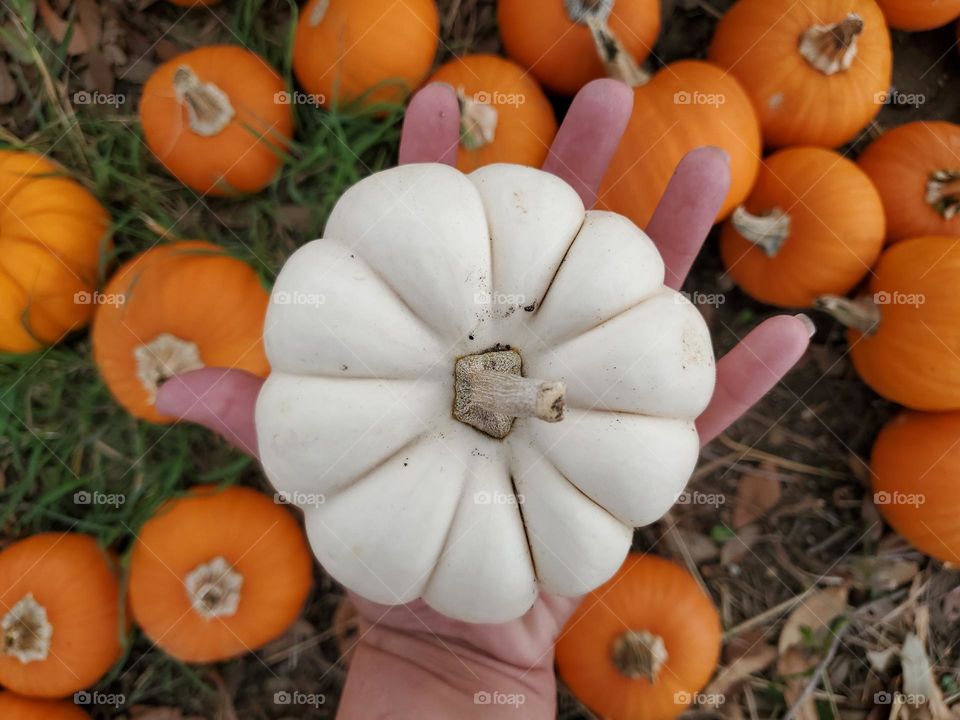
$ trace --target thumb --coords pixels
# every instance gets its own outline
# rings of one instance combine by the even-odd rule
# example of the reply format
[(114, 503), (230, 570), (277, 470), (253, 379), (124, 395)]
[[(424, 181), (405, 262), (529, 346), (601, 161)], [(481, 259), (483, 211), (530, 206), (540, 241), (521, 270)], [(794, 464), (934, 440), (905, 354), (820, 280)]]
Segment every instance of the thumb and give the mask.
[(255, 403), (264, 379), (243, 370), (210, 367), (197, 370), (175, 376), (161, 386), (157, 395), (156, 408), (161, 413), (199, 424), (217, 433), (235, 446), (252, 456), (257, 457), (257, 442), (254, 418)]

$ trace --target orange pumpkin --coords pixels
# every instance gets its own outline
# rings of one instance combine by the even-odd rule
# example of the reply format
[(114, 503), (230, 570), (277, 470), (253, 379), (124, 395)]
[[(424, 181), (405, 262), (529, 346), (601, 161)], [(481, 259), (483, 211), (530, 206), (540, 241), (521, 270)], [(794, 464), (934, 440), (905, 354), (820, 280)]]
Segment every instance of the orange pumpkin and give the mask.
[(670, 720), (681, 714), (697, 692), (707, 684), (717, 665), (722, 642), (722, 629), (719, 616), (711, 600), (684, 569), (662, 558), (634, 553), (629, 556), (617, 574), (604, 585), (590, 593), (568, 622), (556, 645), (556, 661), (560, 675), (573, 693), (599, 716), (613, 720)]
[(108, 214), (89, 191), (66, 176), (62, 169), (35, 153), (0, 150), (0, 346), (1, 352), (28, 352), (56, 342), (69, 332), (86, 325), (92, 313), (102, 253), (110, 247), (108, 232), (110, 221)]
[(870, 180), (855, 164), (830, 150), (815, 148), (792, 148), (775, 153), (765, 160), (755, 187), (746, 203), (738, 208), (724, 226), (719, 248), (727, 272), (749, 295), (763, 302), (783, 307), (808, 307), (822, 294), (845, 294), (858, 284), (879, 256), (883, 245), (885, 225), (880, 197)]
[(434, 0), (310, 0), (301, 10), (294, 38), (293, 68), (300, 85), (324, 106), (354, 102), (361, 98), (364, 105), (379, 103), (399, 103), (423, 81), (433, 64), (439, 41), (439, 14)]
[(269, 371), (261, 336), (269, 296), (251, 267), (212, 244), (199, 241), (186, 241), (154, 247), (124, 264), (109, 281), (95, 315), (92, 332), (93, 356), (104, 380), (118, 402), (136, 417), (161, 423), (174, 421), (154, 408), (157, 387), (173, 375), (206, 366), (239, 368), (264, 377)]
[(534, 80), (520, 67), (511, 61), (489, 54), (473, 54), (452, 60), (439, 68), (429, 81), (447, 83), (457, 90), (461, 111), (461, 139), (457, 157), (457, 167), (465, 173), (485, 165), (501, 162), (539, 167), (545, 159), (557, 130), (557, 125), (552, 106)]
[(922, 552), (949, 563), (960, 565), (960, 496), (957, 492), (957, 478), (960, 471), (960, 412), (944, 413), (928, 413), (906, 412), (895, 418), (880, 432), (873, 449), (871, 461), (874, 502), (887, 522), (901, 535)]
[(526, 0), (498, 0), (497, 15), (501, 35), (507, 54), (529, 70), (550, 90), (572, 96), (589, 81), (612, 73), (609, 65), (616, 63), (610, 52), (629, 57), (628, 62), (636, 66), (645, 60), (656, 42), (660, 27), (660, 0), (546, 0), (533, 4)]
[(891, 41), (884, 17), (874, 0), (739, 0), (721, 19), (709, 50), (709, 58), (735, 75), (745, 87), (756, 107), (765, 143), (771, 146), (804, 145), (835, 147), (854, 139), (880, 111), (892, 77)]
[(877, 0), (890, 26), (900, 30), (913, 31), (929, 30), (948, 24), (960, 16), (960, 0)]
[(212, 487), (202, 487), (181, 498), (167, 502), (140, 530), (131, 555), (129, 573), (130, 607), (135, 620), (158, 646), (177, 659), (189, 662), (215, 662), (253, 651), (281, 635), (297, 619), (312, 584), (312, 557), (299, 524), (284, 506), (249, 488), (233, 487), (221, 492)]
[(960, 245), (955, 237), (926, 237), (902, 241), (891, 246), (883, 253), (871, 276), (868, 295), (855, 301), (827, 295), (817, 303), (850, 328), (848, 335), (853, 365), (866, 383), (882, 396), (916, 410), (936, 411), (960, 409), (960, 305), (957, 301), (957, 279), (960, 275)]
[(66, 701), (46, 700), (22, 697), (10, 692), (0, 691), (0, 716), (5, 720), (91, 720), (89, 715), (72, 702)]
[(168, 171), (186, 185), (201, 193), (222, 196), (256, 192), (273, 181), (282, 163), (282, 154), (293, 134), (293, 115), (283, 80), (262, 57), (238, 46), (221, 45), (202, 47), (175, 57), (159, 66), (144, 86), (139, 112), (147, 145)]
[(648, 84), (635, 88), (633, 112), (624, 136), (601, 185), (597, 206), (628, 216), (640, 227), (646, 226), (679, 162), (688, 151), (712, 144), (726, 151), (731, 161), (731, 188), (718, 216), (721, 220), (745, 200), (756, 178), (760, 162), (760, 134), (755, 115), (747, 95), (734, 78), (712, 64), (696, 61), (682, 61), (666, 67), (654, 76)]
[(871, 143), (858, 160), (859, 165), (871, 178), (881, 195), (887, 220), (887, 237), (891, 241), (926, 235), (960, 235), (960, 126), (952, 123), (931, 121), (910, 123), (890, 130)]
[(21, 695), (48, 698), (64, 697), (98, 682), (121, 656), (120, 590), (111, 560), (92, 537), (73, 533), (42, 533), (12, 544), (0, 553), (0, 615), (0, 631), (3, 641), (0, 645), (0, 685)]

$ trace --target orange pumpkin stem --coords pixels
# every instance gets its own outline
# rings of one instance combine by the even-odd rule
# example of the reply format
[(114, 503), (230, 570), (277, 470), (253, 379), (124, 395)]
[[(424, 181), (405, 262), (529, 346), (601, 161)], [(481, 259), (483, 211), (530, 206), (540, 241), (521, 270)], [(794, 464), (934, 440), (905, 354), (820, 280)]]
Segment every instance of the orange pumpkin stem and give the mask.
[(158, 387), (162, 382), (178, 374), (203, 368), (204, 364), (200, 356), (199, 349), (196, 343), (180, 339), (168, 333), (162, 333), (151, 341), (136, 348), (134, 352), (138, 377), (146, 390), (151, 404), (155, 403)]
[(933, 173), (927, 185), (925, 199), (942, 217), (948, 220), (953, 219), (960, 211), (960, 171), (952, 170), (942, 170)]
[(227, 95), (218, 87), (212, 83), (202, 83), (189, 66), (183, 65), (176, 70), (173, 81), (174, 90), (178, 101), (186, 106), (191, 130), (204, 137), (210, 137), (218, 134), (229, 124), (236, 114)]
[(645, 678), (652, 684), (656, 682), (660, 671), (668, 659), (668, 655), (665, 644), (662, 638), (645, 630), (636, 631), (630, 630), (625, 632), (615, 640), (611, 649), (612, 659), (619, 672), (629, 679)]
[(875, 333), (881, 321), (881, 314), (879, 308), (871, 299), (866, 297), (855, 300), (840, 296), (832, 295), (824, 295), (816, 300), (815, 307), (827, 313), (847, 327), (869, 336)]
[(224, 557), (219, 556), (198, 566), (186, 576), (184, 583), (193, 608), (203, 617), (207, 619), (233, 616), (237, 611), (240, 601), (243, 578)]
[(547, 422), (558, 422), (564, 418), (566, 386), (561, 382), (546, 381), (524, 377), (520, 375), (522, 360), (517, 351), (505, 350), (466, 356), (457, 361), (455, 367), (455, 389), (454, 416), (459, 420), (495, 438), (502, 438), (509, 434), (515, 418), (534, 417)]
[(644, 86), (650, 79), (650, 74), (641, 69), (635, 60), (609, 26), (608, 21), (613, 8), (614, 0), (564, 0), (567, 14), (571, 21), (584, 25), (590, 30), (597, 54), (604, 66), (608, 76), (626, 83), (632, 87)]
[(765, 213), (757, 215), (751, 213), (743, 206), (739, 206), (734, 212), (731, 218), (731, 223), (740, 235), (763, 250), (768, 257), (774, 257), (781, 249), (785, 241), (789, 238), (791, 230), (791, 216), (777, 207)]
[(46, 660), (49, 654), (53, 628), (48, 620), (46, 609), (36, 601), (32, 593), (28, 593), (4, 616), (0, 625), (2, 632), (2, 654), (16, 658), (23, 664)]
[(834, 24), (813, 26), (801, 35), (799, 45), (799, 52), (814, 68), (829, 76), (849, 69), (857, 55), (857, 41), (864, 29), (864, 22), (858, 14), (852, 12), (842, 21)]
[(471, 98), (466, 95), (464, 90), (461, 86), (457, 92), (459, 101), (461, 125), (461, 143), (467, 150), (475, 150), (487, 146), (494, 141), (499, 117), (496, 108), (490, 104), (479, 100), (477, 96)]

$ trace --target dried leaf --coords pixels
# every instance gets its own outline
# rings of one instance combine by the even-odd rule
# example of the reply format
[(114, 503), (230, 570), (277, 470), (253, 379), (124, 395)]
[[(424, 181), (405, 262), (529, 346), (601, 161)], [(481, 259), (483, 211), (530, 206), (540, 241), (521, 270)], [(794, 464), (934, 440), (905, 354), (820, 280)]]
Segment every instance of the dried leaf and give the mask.
[(872, 651), (867, 651), (866, 654), (872, 668), (879, 673), (885, 673), (891, 667), (893, 662), (896, 657), (896, 648), (891, 646), (881, 650)]
[(810, 637), (821, 637), (830, 631), (831, 622), (844, 613), (847, 607), (848, 589), (845, 585), (823, 589), (811, 595), (796, 607), (784, 624), (777, 644), (782, 655), (789, 649), (802, 644)]
[[(38, 0), (37, 6), (44, 25), (51, 36), (57, 43), (61, 43), (65, 39), (70, 28), (70, 23), (60, 18), (49, 4), (48, 0)], [(73, 23), (72, 32), (66, 52), (71, 55), (80, 55), (85, 53), (93, 46), (81, 25)]]
[(918, 708), (924, 706), (929, 710), (930, 716), (933, 720), (950, 720), (951, 714), (945, 703), (941, 692), (937, 684), (923, 643), (915, 633), (909, 633), (906, 637), (900, 652), (903, 680), (902, 685), (905, 702)]
[(704, 563), (716, 560), (719, 556), (720, 552), (716, 543), (710, 538), (702, 533), (677, 527), (676, 530), (679, 541), (684, 547), (696, 565)]
[(779, 656), (776, 648), (770, 645), (763, 644), (756, 647), (749, 653), (739, 658), (721, 670), (702, 693), (708, 698), (713, 697), (719, 700), (713, 707), (729, 700), (733, 690), (747, 677), (762, 670), (771, 664)]
[(736, 535), (725, 542), (721, 548), (720, 559), (722, 565), (728, 565), (738, 563), (749, 553), (751, 548), (760, 535), (760, 528), (756, 525), (747, 525), (739, 530)]
[(14, 100), (18, 91), (17, 85), (10, 73), (5, 60), (0, 56), (0, 104), (6, 104)]
[(764, 473), (753, 473), (742, 476), (738, 484), (732, 520), (732, 525), (735, 529), (739, 529), (761, 518), (776, 505), (781, 496), (781, 490), (780, 483), (776, 468), (768, 463), (760, 465)]
[(919, 573), (919, 565), (915, 562), (900, 558), (885, 556), (862, 558), (852, 565), (851, 573), (854, 584), (860, 589), (878, 592), (889, 592), (911, 581)]
[[(793, 706), (801, 696), (809, 680), (806, 673), (817, 664), (815, 658), (811, 661), (810, 655), (799, 648), (794, 647), (781, 654), (777, 664), (778, 673), (785, 683), (784, 696), (789, 706)], [(814, 697), (811, 693), (798, 708), (794, 717), (800, 720), (819, 720)]]

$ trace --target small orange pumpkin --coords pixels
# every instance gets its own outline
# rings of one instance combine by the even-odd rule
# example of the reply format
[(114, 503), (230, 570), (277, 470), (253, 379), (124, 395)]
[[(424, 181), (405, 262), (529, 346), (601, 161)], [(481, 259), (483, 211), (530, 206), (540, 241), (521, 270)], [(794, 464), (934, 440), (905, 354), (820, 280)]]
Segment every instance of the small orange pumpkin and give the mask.
[(85, 325), (91, 317), (102, 255), (110, 246), (108, 231), (110, 220), (106, 211), (88, 190), (65, 175), (62, 169), (35, 153), (0, 150), (0, 328), (0, 352), (28, 352), (56, 342), (69, 332)]
[(434, 0), (310, 0), (301, 10), (293, 44), (293, 68), (300, 85), (326, 107), (353, 102), (363, 97), (363, 104), (398, 103), (419, 86), (429, 72), (435, 58), (439, 41), (439, 14)]
[(857, 300), (826, 295), (817, 304), (849, 327), (848, 337), (853, 364), (864, 381), (880, 395), (915, 410), (936, 411), (960, 409), (960, 305), (957, 301), (957, 279), (960, 275), (960, 243), (952, 237), (922, 237), (898, 242), (884, 251), (871, 276), (868, 295)]
[(721, 621), (713, 602), (686, 571), (672, 562), (655, 556), (631, 553), (615, 576), (588, 596), (569, 620), (556, 645), (556, 661), (560, 675), (573, 693), (598, 715), (611, 720), (671, 720), (681, 714), (697, 692), (705, 686), (716, 668), (722, 643)]
[(499, 162), (520, 164), (539, 167), (545, 159), (558, 128), (552, 107), (534, 80), (521, 67), (510, 61), (490, 54), (471, 54), (452, 60), (439, 68), (429, 81), (447, 83), (457, 91), (461, 110), (461, 141), (458, 149), (457, 166), (462, 172), (469, 172), (481, 166)]
[(884, 17), (874, 0), (740, 0), (722, 17), (709, 50), (708, 58), (738, 77), (754, 102), (766, 145), (774, 146), (803, 145), (835, 147), (854, 139), (879, 112), (893, 75), (891, 41)]
[(147, 145), (168, 171), (186, 185), (201, 193), (222, 196), (256, 192), (273, 181), (282, 163), (282, 153), (293, 135), (293, 115), (283, 80), (262, 57), (238, 46), (219, 45), (198, 48), (175, 57), (159, 66), (144, 86), (139, 112)]
[(221, 492), (212, 487), (199, 487), (186, 496), (166, 503), (141, 529), (131, 555), (129, 575), (130, 605), (135, 620), (155, 643), (172, 656), (187, 662), (215, 662), (253, 651), (281, 635), (297, 619), (312, 584), (312, 556), (299, 524), (286, 508), (269, 497), (245, 487), (231, 487)]
[(97, 683), (121, 656), (120, 592), (112, 561), (92, 537), (74, 533), (41, 533), (12, 544), (0, 552), (0, 636), (0, 684), (21, 695), (46, 698), (63, 697)]
[(560, 94), (573, 95), (588, 82), (610, 73), (606, 66), (612, 61), (611, 52), (628, 57), (631, 64), (638, 65), (644, 61), (652, 50), (660, 30), (660, 0), (546, 0), (533, 4), (526, 0), (498, 0), (497, 15), (501, 36), (507, 53), (536, 76), (544, 86)]
[(90, 716), (71, 701), (46, 700), (22, 697), (10, 692), (0, 691), (0, 716), (5, 720), (90, 720)]
[(597, 206), (628, 216), (640, 227), (646, 227), (679, 161), (691, 150), (710, 145), (722, 148), (730, 156), (731, 188), (718, 216), (721, 220), (745, 200), (756, 178), (760, 163), (760, 134), (755, 114), (747, 96), (734, 77), (711, 64), (698, 61), (681, 61), (668, 66), (656, 74), (648, 84), (635, 88), (633, 112), (622, 140), (601, 185)]
[(960, 413), (928, 413), (906, 412), (895, 418), (881, 431), (874, 445), (871, 461), (874, 502), (887, 522), (914, 546), (923, 552), (945, 562), (960, 565), (960, 496), (957, 492), (957, 479), (960, 472)]
[(822, 294), (845, 294), (857, 285), (877, 259), (883, 246), (885, 225), (880, 197), (870, 180), (854, 163), (832, 151), (819, 148), (790, 148), (776, 153), (765, 159), (755, 187), (746, 203), (738, 208), (724, 226), (720, 242), (721, 255), (728, 273), (749, 295), (763, 302), (783, 307), (808, 307)]
[(249, 265), (226, 254), (221, 247), (202, 241), (183, 241), (150, 249), (124, 264), (109, 281), (93, 321), (92, 340), (94, 359), (105, 382), (119, 403), (135, 416), (158, 423), (174, 421), (155, 410), (154, 403), (158, 385), (175, 374), (207, 366), (239, 368), (264, 377), (269, 371), (261, 336), (269, 295)]
[(869, 145), (857, 162), (873, 181), (881, 195), (886, 215), (888, 240), (893, 241), (926, 235), (960, 235), (960, 125), (947, 122), (911, 122), (888, 131)]
[(948, 24), (960, 16), (960, 0), (877, 0), (890, 26), (900, 30), (913, 31), (929, 30)]

